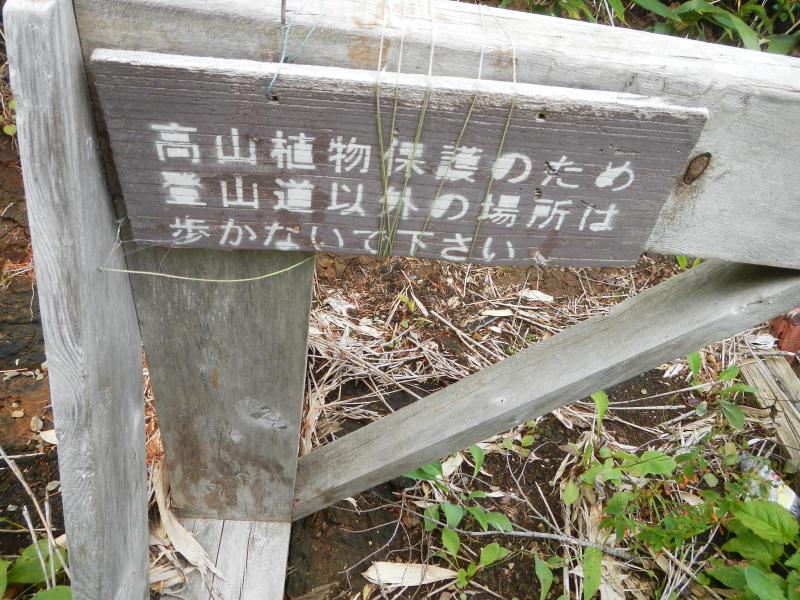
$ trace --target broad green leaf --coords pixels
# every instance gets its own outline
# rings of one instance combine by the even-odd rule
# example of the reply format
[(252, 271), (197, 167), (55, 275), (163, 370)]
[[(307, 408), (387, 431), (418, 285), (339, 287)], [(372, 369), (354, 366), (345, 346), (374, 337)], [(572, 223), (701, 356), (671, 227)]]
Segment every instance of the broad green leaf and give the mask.
[(467, 510), (476, 520), (483, 531), (488, 531), (488, 522), (486, 516), (486, 512), (482, 508), (478, 507), (468, 507)]
[(778, 504), (765, 500), (751, 500), (733, 509), (733, 514), (742, 525), (764, 540), (786, 544), (791, 542), (798, 534), (798, 523), (790, 512)]
[(16, 134), (17, 130), (17, 128), (15, 124), (7, 124), (3, 126), (3, 132), (9, 136), (12, 136)]
[(39, 592), (33, 596), (32, 600), (72, 600), (71, 588), (68, 586), (56, 586), (48, 590)]
[(729, 566), (725, 565), (723, 561), (716, 561), (714, 567), (706, 571), (708, 575), (717, 580), (730, 589), (742, 591), (747, 586), (743, 567), (737, 565)]
[(513, 531), (513, 525), (505, 514), (500, 512), (489, 512), (485, 515), (488, 523), (496, 529), (500, 531)]
[(473, 445), (468, 449), (473, 460), (474, 466), (474, 471), (473, 476), (477, 476), (481, 469), (484, 462), (485, 455), (483, 450), (477, 445)]
[[(8, 583), (39, 584), (45, 582), (45, 576), (42, 570), (42, 566), (36, 552), (36, 546), (32, 544), (23, 550), (19, 558), (16, 560), (14, 565), (8, 573)], [(44, 560), (46, 568), (50, 571), (50, 564), (47, 539), (42, 539), (37, 544)], [(54, 555), (56, 573), (60, 573), (63, 569), (59, 560)], [(66, 563), (66, 551), (57, 548), (54, 552), (59, 552)]]
[(744, 569), (744, 573), (748, 588), (754, 593), (759, 600), (786, 600), (786, 597), (781, 589), (780, 585), (759, 569), (753, 566), (748, 566)]
[(661, 452), (653, 450), (646, 450), (642, 454), (636, 461), (629, 464), (622, 464), (624, 468), (633, 475), (641, 477), (648, 475), (671, 475), (677, 467), (677, 464), (673, 458)]
[(683, 3), (678, 7), (674, 9), (675, 15), (682, 15), (693, 12), (702, 14), (705, 13), (715, 13), (723, 10), (711, 4), (705, 0), (689, 0)]
[(584, 548), (582, 563), (584, 578), (583, 600), (588, 600), (593, 597), (599, 589), (601, 581), (602, 553), (600, 549), (593, 547)]
[(421, 467), (403, 475), (408, 478), (426, 481), (435, 481), (438, 477), (443, 475), (442, 465), (437, 460)]
[(461, 567), (456, 574), (456, 579), (455, 584), (458, 589), (463, 589), (469, 583), (467, 571)]
[(605, 509), (605, 513), (615, 516), (621, 515), (633, 497), (633, 493), (626, 491), (621, 491), (615, 493), (611, 498), (606, 505)]
[(566, 505), (571, 505), (578, 500), (579, 494), (579, 490), (576, 484), (571, 480), (567, 482), (567, 483), (562, 494), (562, 499)]
[(5, 591), (7, 587), (7, 581), (8, 569), (11, 563), (5, 560), (0, 560), (0, 599), (4, 596)]
[(760, 391), (758, 389), (748, 385), (741, 383), (736, 383), (722, 389), (719, 393), (723, 397), (727, 397), (739, 392), (744, 393), (756, 394)]
[(719, 484), (719, 480), (714, 474), (709, 472), (703, 475), (703, 479), (709, 487), (714, 488)]
[(502, 550), (503, 550), (499, 544), (495, 542), (487, 545), (481, 549), (479, 563), (482, 566), (489, 566), (498, 560), (501, 556)]
[(625, 23), (625, 18), (624, 5), (621, 0), (609, 0), (609, 3), (612, 9), (614, 14), (621, 22)]
[(759, 37), (757, 33), (753, 30), (743, 21), (737, 16), (732, 13), (725, 11), (721, 11), (712, 15), (713, 20), (727, 29), (736, 31), (744, 44), (748, 49), (760, 51)]
[(464, 512), (463, 508), (459, 505), (455, 505), (450, 503), (444, 503), (441, 505), (445, 516), (447, 526), (451, 528), (457, 528), (463, 518)]
[(795, 570), (790, 572), (786, 580), (787, 584), (787, 600), (800, 600), (800, 571)]
[(798, 43), (798, 36), (794, 35), (773, 35), (768, 37), (768, 43), (767, 52), (776, 54), (789, 55)]
[(739, 374), (739, 368), (735, 365), (731, 365), (721, 373), (718, 378), (719, 381), (730, 381), (735, 379)]
[(460, 540), (458, 534), (450, 528), (444, 528), (442, 532), (442, 543), (445, 548), (451, 555), (456, 556), (460, 547)]
[(680, 269), (686, 269), (688, 266), (688, 257), (685, 255), (677, 255), (676, 257), (676, 261)]
[(10, 111), (16, 111), (17, 104), (15, 99), (11, 99), (8, 103), (8, 107)]
[(439, 504), (431, 504), (425, 508), (423, 512), (424, 526), (425, 531), (432, 531), (437, 527), (437, 523), (440, 519), (439, 510)]
[(634, 2), (643, 8), (655, 14), (667, 19), (675, 21), (679, 21), (679, 17), (675, 15), (674, 11), (657, 0), (634, 0)]
[(686, 355), (686, 359), (691, 371), (693, 379), (694, 384), (698, 384), (698, 378), (700, 370), (702, 363), (702, 358), (699, 352), (691, 352)]
[(533, 435), (528, 434), (528, 435), (523, 436), (522, 441), (521, 439), (521, 444), (524, 448), (528, 448), (534, 444), (535, 440), (535, 439)]
[(540, 585), (540, 591), (539, 596), (540, 600), (545, 600), (549, 592), (553, 582), (553, 575), (550, 566), (537, 555), (535, 557), (535, 572)]
[(800, 569), (800, 551), (796, 551), (789, 559), (784, 562), (785, 566), (794, 569)]
[(591, 397), (594, 402), (596, 408), (598, 420), (598, 428), (602, 427), (603, 418), (607, 412), (609, 400), (606, 392), (601, 390), (593, 393)]
[(730, 552), (736, 552), (746, 559), (757, 563), (765, 568), (769, 568), (773, 564), (782, 556), (784, 549), (784, 545), (780, 543), (767, 541), (760, 538), (750, 531), (742, 531), (735, 537), (727, 541), (722, 547), (723, 550)]
[(699, 403), (695, 409), (695, 414), (700, 417), (704, 417), (708, 412), (708, 402), (704, 400)]
[(745, 418), (743, 413), (740, 408), (728, 400), (720, 399), (719, 404), (722, 413), (727, 422), (734, 428), (738, 430), (744, 429), (745, 423)]

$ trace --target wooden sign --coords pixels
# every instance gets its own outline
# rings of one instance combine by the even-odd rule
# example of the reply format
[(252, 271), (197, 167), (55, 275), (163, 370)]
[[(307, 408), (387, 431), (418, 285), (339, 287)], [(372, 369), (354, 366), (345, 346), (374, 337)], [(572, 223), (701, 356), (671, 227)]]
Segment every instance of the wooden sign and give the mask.
[[(392, 254), (496, 264), (622, 265), (636, 261), (671, 190), (676, 186), (707, 117), (705, 108), (661, 99), (613, 93), (423, 75), (417, 75), (97, 49), (91, 58), (93, 71), (135, 241), (146, 244), (225, 249), (249, 248), (317, 251), (348, 254)], [(278, 72), (270, 95), (266, 91)]]

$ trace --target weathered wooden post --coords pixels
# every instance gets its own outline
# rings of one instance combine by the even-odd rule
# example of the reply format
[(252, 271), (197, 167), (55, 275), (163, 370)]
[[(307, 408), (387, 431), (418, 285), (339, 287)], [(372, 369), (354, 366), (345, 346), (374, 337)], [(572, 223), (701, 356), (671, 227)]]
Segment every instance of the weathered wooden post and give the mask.
[[(176, 504), (225, 577), (190, 583), (197, 598), (281, 598), (291, 521), (407, 470), (788, 309), (800, 294), (797, 196), (799, 148), (774, 145), (784, 130), (800, 129), (800, 67), (787, 58), (450, 2), (327, 0), (315, 14), (292, 14), (296, 36), (306, 45), (301, 64), (280, 64), (283, 34), (278, 5), (256, 9), (244, 0), (112, 0), (60, 0), (9, 0), (5, 16), (48, 351), (76, 599), (145, 598), (146, 541), (139, 335), (147, 352)], [(493, 264), (616, 265), (634, 262), (643, 250), (684, 253), (729, 261), (710, 262), (536, 346), (297, 460), (314, 252), (390, 254)], [(113, 193), (120, 195), (116, 216), (103, 175), (92, 120), (93, 109), (108, 133)], [(130, 232), (128, 260), (116, 249), (119, 229)], [(83, 67), (88, 68), (97, 106), (90, 103)], [(771, 175), (750, 185), (768, 162)]]

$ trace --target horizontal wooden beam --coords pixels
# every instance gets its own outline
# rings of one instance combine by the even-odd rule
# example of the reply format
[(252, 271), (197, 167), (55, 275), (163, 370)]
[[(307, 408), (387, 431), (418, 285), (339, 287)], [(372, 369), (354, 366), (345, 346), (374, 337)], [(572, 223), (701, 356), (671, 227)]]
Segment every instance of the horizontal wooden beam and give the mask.
[(710, 343), (729, 336), (784, 311), (795, 304), (800, 293), (800, 272), (764, 267), (710, 261), (618, 305), (607, 315), (586, 321), (322, 447), (301, 458), (296, 483), (295, 520), (349, 496), (536, 417)]
[[(433, 74), (476, 78), (483, 53), (482, 78), (510, 81), (514, 56), (518, 82), (619, 92), (699, 101), (710, 109), (710, 117), (697, 145), (697, 154), (710, 153), (710, 161), (700, 178), (677, 181), (645, 248), (652, 251), (721, 258), (730, 261), (792, 267), (800, 267), (800, 245), (795, 243), (795, 234), (800, 228), (800, 211), (796, 210), (800, 191), (800, 145), (780, 143), (788, 132), (800, 131), (800, 64), (796, 59), (682, 39), (443, 0), (327, 0), (323, 2), (289, 2), (289, 57), (299, 50), (307, 34), (311, 34), (296, 62), (375, 70), (382, 38), (386, 70), (395, 71), (402, 39), (402, 71), (426, 74), (430, 60), (431, 32), (435, 32)], [(248, 0), (74, 0), (85, 54), (99, 47), (275, 61), (283, 49), (279, 2), (256, 7)], [(274, 90), (280, 92), (280, 77)]]
[[(392, 73), (381, 76), (362, 70), (101, 49), (94, 51), (91, 64), (134, 239), (142, 243), (188, 248), (322, 251), (341, 254), (391, 254), (495, 264), (551, 264), (581, 266), (611, 266), (635, 263), (707, 119), (707, 109), (694, 104), (627, 94), (489, 81)], [(277, 74), (281, 80), (280, 96), (269, 97), (266, 90)]]

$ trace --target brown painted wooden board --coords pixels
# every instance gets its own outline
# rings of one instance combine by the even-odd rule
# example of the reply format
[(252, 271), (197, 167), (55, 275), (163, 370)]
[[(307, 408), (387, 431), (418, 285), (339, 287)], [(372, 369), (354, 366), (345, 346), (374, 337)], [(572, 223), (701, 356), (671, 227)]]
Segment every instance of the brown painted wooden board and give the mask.
[[(179, 56), (100, 49), (93, 54), (92, 67), (133, 232), (139, 243), (224, 249), (251, 248), (369, 254), (388, 249), (386, 231), (394, 230), (392, 254), (500, 264), (540, 263), (607, 266), (632, 263), (638, 257), (671, 190), (676, 186), (707, 117), (705, 108), (658, 98), (467, 79), (384, 73), (380, 78), (380, 111), (376, 111), (376, 72), (357, 70)], [(277, 68), (278, 77), (272, 98), (265, 92)], [(385, 187), (379, 158), (383, 152), (389, 177)], [(473, 100), (475, 105), (456, 151), (456, 144)], [(383, 145), (378, 141), (378, 113), (381, 121)]]

